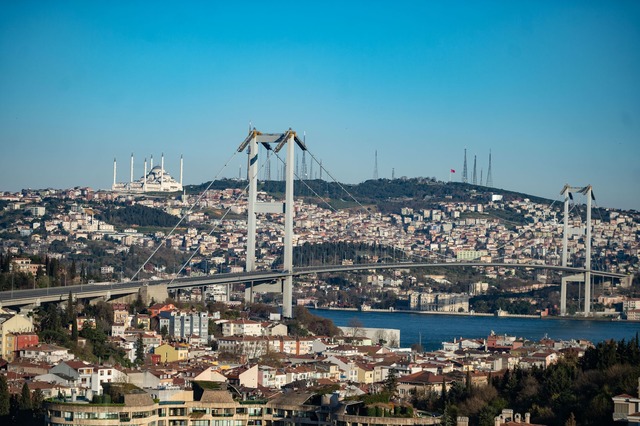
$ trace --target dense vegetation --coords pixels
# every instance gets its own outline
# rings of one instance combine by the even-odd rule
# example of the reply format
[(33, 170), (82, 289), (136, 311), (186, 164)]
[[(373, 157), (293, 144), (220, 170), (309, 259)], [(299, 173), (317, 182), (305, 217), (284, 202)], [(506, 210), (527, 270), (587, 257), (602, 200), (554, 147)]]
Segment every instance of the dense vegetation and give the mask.
[(19, 394), (10, 394), (9, 392), (7, 380), (5, 375), (0, 375), (0, 423), (4, 425), (7, 424), (17, 424), (25, 426), (38, 426), (44, 424), (44, 395), (42, 391), (38, 389), (31, 393), (25, 381)]
[(159, 227), (173, 227), (177, 222), (177, 218), (159, 209), (153, 208), (138, 204), (106, 209), (95, 216), (99, 219), (116, 226), (130, 226), (134, 225), (146, 227), (146, 226)]
[[(93, 305), (88, 305), (80, 309), (70, 293), (65, 309), (54, 303), (45, 304), (36, 312), (40, 324), (38, 332), (41, 341), (60, 345), (70, 349), (72, 353), (82, 359), (94, 362), (109, 362), (126, 366), (131, 364), (125, 354), (124, 350), (108, 342), (109, 337), (113, 323), (113, 307), (108, 303), (101, 301)], [(95, 327), (90, 325), (82, 326), (77, 324), (77, 316), (81, 312), (88, 317), (95, 319)], [(84, 345), (80, 345), (78, 340), (79, 336), (87, 340)]]
[(323, 318), (312, 314), (305, 308), (301, 306), (294, 306), (294, 319), (288, 320), (287, 325), (289, 330), (289, 334), (295, 336), (307, 336), (309, 332), (315, 335), (332, 337), (341, 334), (341, 330), (329, 319)]
[[(434, 178), (416, 178), (406, 179), (384, 179), (370, 180), (357, 184), (343, 184), (316, 179), (312, 180), (305, 180), (304, 184), (296, 182), (294, 190), (296, 196), (308, 197), (317, 202), (321, 202), (318, 197), (325, 199), (352, 201), (350, 194), (363, 205), (374, 204), (383, 212), (398, 212), (401, 207), (424, 208), (428, 207), (439, 201), (468, 201), (472, 198), (482, 203), (490, 201), (492, 194), (502, 194), (506, 200), (521, 199), (527, 198), (534, 202), (550, 205), (551, 201), (543, 198), (506, 190), (456, 182), (447, 183), (438, 181)], [(242, 180), (224, 179), (215, 181), (211, 185), (211, 189), (221, 189), (232, 188), (243, 189), (247, 186), (247, 182)], [(285, 181), (264, 181), (259, 183), (259, 189), (272, 194), (283, 194), (285, 190)], [(201, 192), (212, 182), (207, 182), (199, 185), (187, 186), (187, 193), (196, 194)]]
[(442, 395), (432, 394), (414, 394), (413, 404), (419, 409), (444, 412), (443, 424), (454, 424), (458, 415), (469, 416), (471, 426), (494, 426), (493, 418), (504, 408), (510, 408), (520, 413), (530, 412), (533, 423), (561, 426), (568, 424), (593, 425), (612, 425), (613, 402), (612, 397), (621, 393), (636, 394), (640, 372), (640, 347), (637, 336), (629, 342), (608, 341), (599, 343), (593, 348), (588, 349), (583, 357), (579, 358), (570, 352), (561, 360), (546, 369), (534, 368), (530, 370), (519, 369), (507, 371), (503, 375), (490, 378), (490, 386), (475, 387), (463, 382), (454, 383), (451, 389)]

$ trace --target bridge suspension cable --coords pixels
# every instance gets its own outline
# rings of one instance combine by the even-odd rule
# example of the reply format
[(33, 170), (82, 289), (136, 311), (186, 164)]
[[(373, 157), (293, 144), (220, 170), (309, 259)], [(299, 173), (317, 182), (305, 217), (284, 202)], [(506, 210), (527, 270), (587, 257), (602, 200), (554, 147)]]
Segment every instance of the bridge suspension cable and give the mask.
[[(226, 210), (219, 220), (219, 224), (222, 224), (222, 222), (230, 212), (232, 207), (242, 196), (246, 194), (248, 189), (250, 185), (250, 179), (249, 181), (242, 191), (237, 195), (233, 201), (232, 205)], [(177, 277), (191, 261), (200, 250), (200, 244), (195, 249), (191, 255), (187, 260), (181, 267), (175, 275), (170, 281), (169, 284), (172, 284)], [(260, 172), (267, 162), (265, 160), (256, 171), (255, 175), (250, 177), (253, 179), (257, 178)], [(210, 231), (206, 236), (210, 236), (218, 229), (218, 225), (214, 225)]]
[[(180, 218), (176, 224), (171, 230), (167, 236), (171, 236), (177, 228), (199, 203), (207, 192), (211, 187), (215, 181), (225, 169), (228, 165), (239, 152), (234, 152), (224, 164), (216, 175), (205, 189), (194, 202), (190, 207)], [(136, 280), (135, 279), (148, 263), (152, 259), (162, 246), (162, 243), (160, 243), (134, 274), (131, 278), (131, 281)]]

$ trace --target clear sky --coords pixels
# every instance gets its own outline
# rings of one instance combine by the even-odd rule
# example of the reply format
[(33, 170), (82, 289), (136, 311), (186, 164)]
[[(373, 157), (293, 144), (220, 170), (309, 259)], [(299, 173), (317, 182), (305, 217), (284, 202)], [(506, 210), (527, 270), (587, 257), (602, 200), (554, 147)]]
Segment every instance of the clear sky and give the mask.
[[(449, 1), (195, 2), (0, 1), (0, 189), (88, 186), (98, 189), (111, 186), (113, 157), (119, 161), (118, 181), (128, 180), (130, 153), (135, 154), (135, 178), (141, 177), (144, 157), (165, 155), (165, 168), (176, 177), (181, 153), (185, 159), (184, 183), (199, 183), (212, 179), (245, 137), (250, 122), (263, 132), (306, 131), (308, 148), (341, 182), (356, 183), (373, 177), (374, 153), (377, 149), (379, 177), (421, 176), (449, 180), (449, 169), (457, 169), (453, 179), (460, 180), (465, 146), (471, 180), (474, 154), (486, 177), (489, 149), (493, 154), (492, 174), (494, 186), (556, 199), (565, 182), (575, 186), (593, 184), (598, 206), (640, 210), (640, 2), (636, 1)], [(236, 177), (247, 156), (237, 155), (221, 176)]]

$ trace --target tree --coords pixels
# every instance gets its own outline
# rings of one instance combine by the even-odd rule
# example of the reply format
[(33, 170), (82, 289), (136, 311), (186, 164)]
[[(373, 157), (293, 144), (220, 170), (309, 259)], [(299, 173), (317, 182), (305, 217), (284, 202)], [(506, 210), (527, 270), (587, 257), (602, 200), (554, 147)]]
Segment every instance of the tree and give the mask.
[(419, 343), (415, 343), (411, 345), (411, 352), (423, 353), (424, 351), (424, 347)]
[(577, 424), (574, 413), (572, 411), (569, 418), (565, 423), (565, 426), (577, 426)]
[(73, 318), (72, 321), (72, 327), (71, 338), (73, 342), (77, 343), (79, 334), (77, 322), (76, 318)]
[(361, 321), (355, 317), (350, 319), (348, 323), (348, 327), (350, 328), (349, 332), (350, 336), (354, 338), (361, 337), (364, 335), (363, 325)]
[(387, 343), (387, 334), (385, 330), (384, 329), (380, 329), (375, 332), (374, 337), (374, 341), (376, 344), (383, 345)]
[(70, 290), (68, 297), (68, 299), (66, 309), (66, 314), (65, 323), (67, 323), (74, 320), (76, 315), (75, 308), (75, 306), (72, 292)]
[(20, 396), (19, 405), (20, 410), (31, 410), (32, 406), (31, 399), (31, 395), (30, 391), (26, 382), (23, 385)]
[(44, 394), (40, 389), (36, 389), (31, 395), (32, 407), (36, 420), (43, 419), (44, 413)]
[(135, 360), (136, 364), (141, 365), (144, 361), (144, 346), (142, 336), (142, 334), (139, 334), (135, 345), (136, 353), (136, 358)]
[(77, 268), (76, 264), (75, 259), (73, 259), (70, 267), (69, 268), (69, 277), (72, 282), (74, 281), (77, 275)]
[(9, 414), (10, 410), (10, 396), (6, 376), (0, 374), (0, 416), (5, 416)]
[(389, 369), (389, 371), (383, 385), (384, 390), (389, 394), (390, 401), (395, 395), (397, 390), (398, 379), (397, 381), (396, 369)]
[[(166, 340), (167, 337), (169, 332), (168, 333), (168, 329), (167, 325), (163, 325), (160, 330), (161, 335), (163, 340)], [(211, 320), (210, 323), (212, 322)]]

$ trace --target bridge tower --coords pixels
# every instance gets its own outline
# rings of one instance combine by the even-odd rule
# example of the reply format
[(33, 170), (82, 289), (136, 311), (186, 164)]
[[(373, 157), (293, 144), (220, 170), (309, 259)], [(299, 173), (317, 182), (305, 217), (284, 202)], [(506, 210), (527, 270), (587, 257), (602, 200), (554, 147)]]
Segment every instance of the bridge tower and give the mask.
[[(249, 165), (249, 173), (247, 236), (246, 271), (251, 272), (255, 270), (256, 232), (256, 213), (285, 213), (284, 261), (283, 270), (290, 273), (293, 269), (293, 223), (295, 210), (294, 201), (294, 186), (295, 144), (306, 152), (306, 145), (299, 139), (294, 131), (290, 129), (283, 133), (261, 133), (254, 128), (250, 130), (249, 134), (239, 147), (238, 152), (248, 149)], [(287, 148), (286, 153), (285, 176), (285, 203), (279, 203), (257, 202), (258, 158), (258, 144), (262, 144), (267, 150), (272, 150), (277, 154), (285, 145)], [(292, 306), (292, 276), (288, 275), (282, 283), (283, 305), (283, 316), (289, 318), (293, 317)]]
[(585, 238), (585, 271), (584, 276), (576, 275), (569, 276), (561, 278), (561, 316), (566, 315), (566, 288), (567, 282), (585, 282), (585, 289), (584, 296), (585, 300), (584, 305), (584, 315), (587, 316), (591, 315), (591, 255), (592, 233), (591, 213), (592, 207), (591, 203), (595, 198), (590, 184), (584, 187), (575, 187), (565, 184), (560, 194), (564, 196), (563, 242), (562, 253), (562, 266), (567, 268), (568, 240), (568, 228), (569, 200), (573, 199), (572, 192), (577, 192), (587, 196), (587, 212)]

